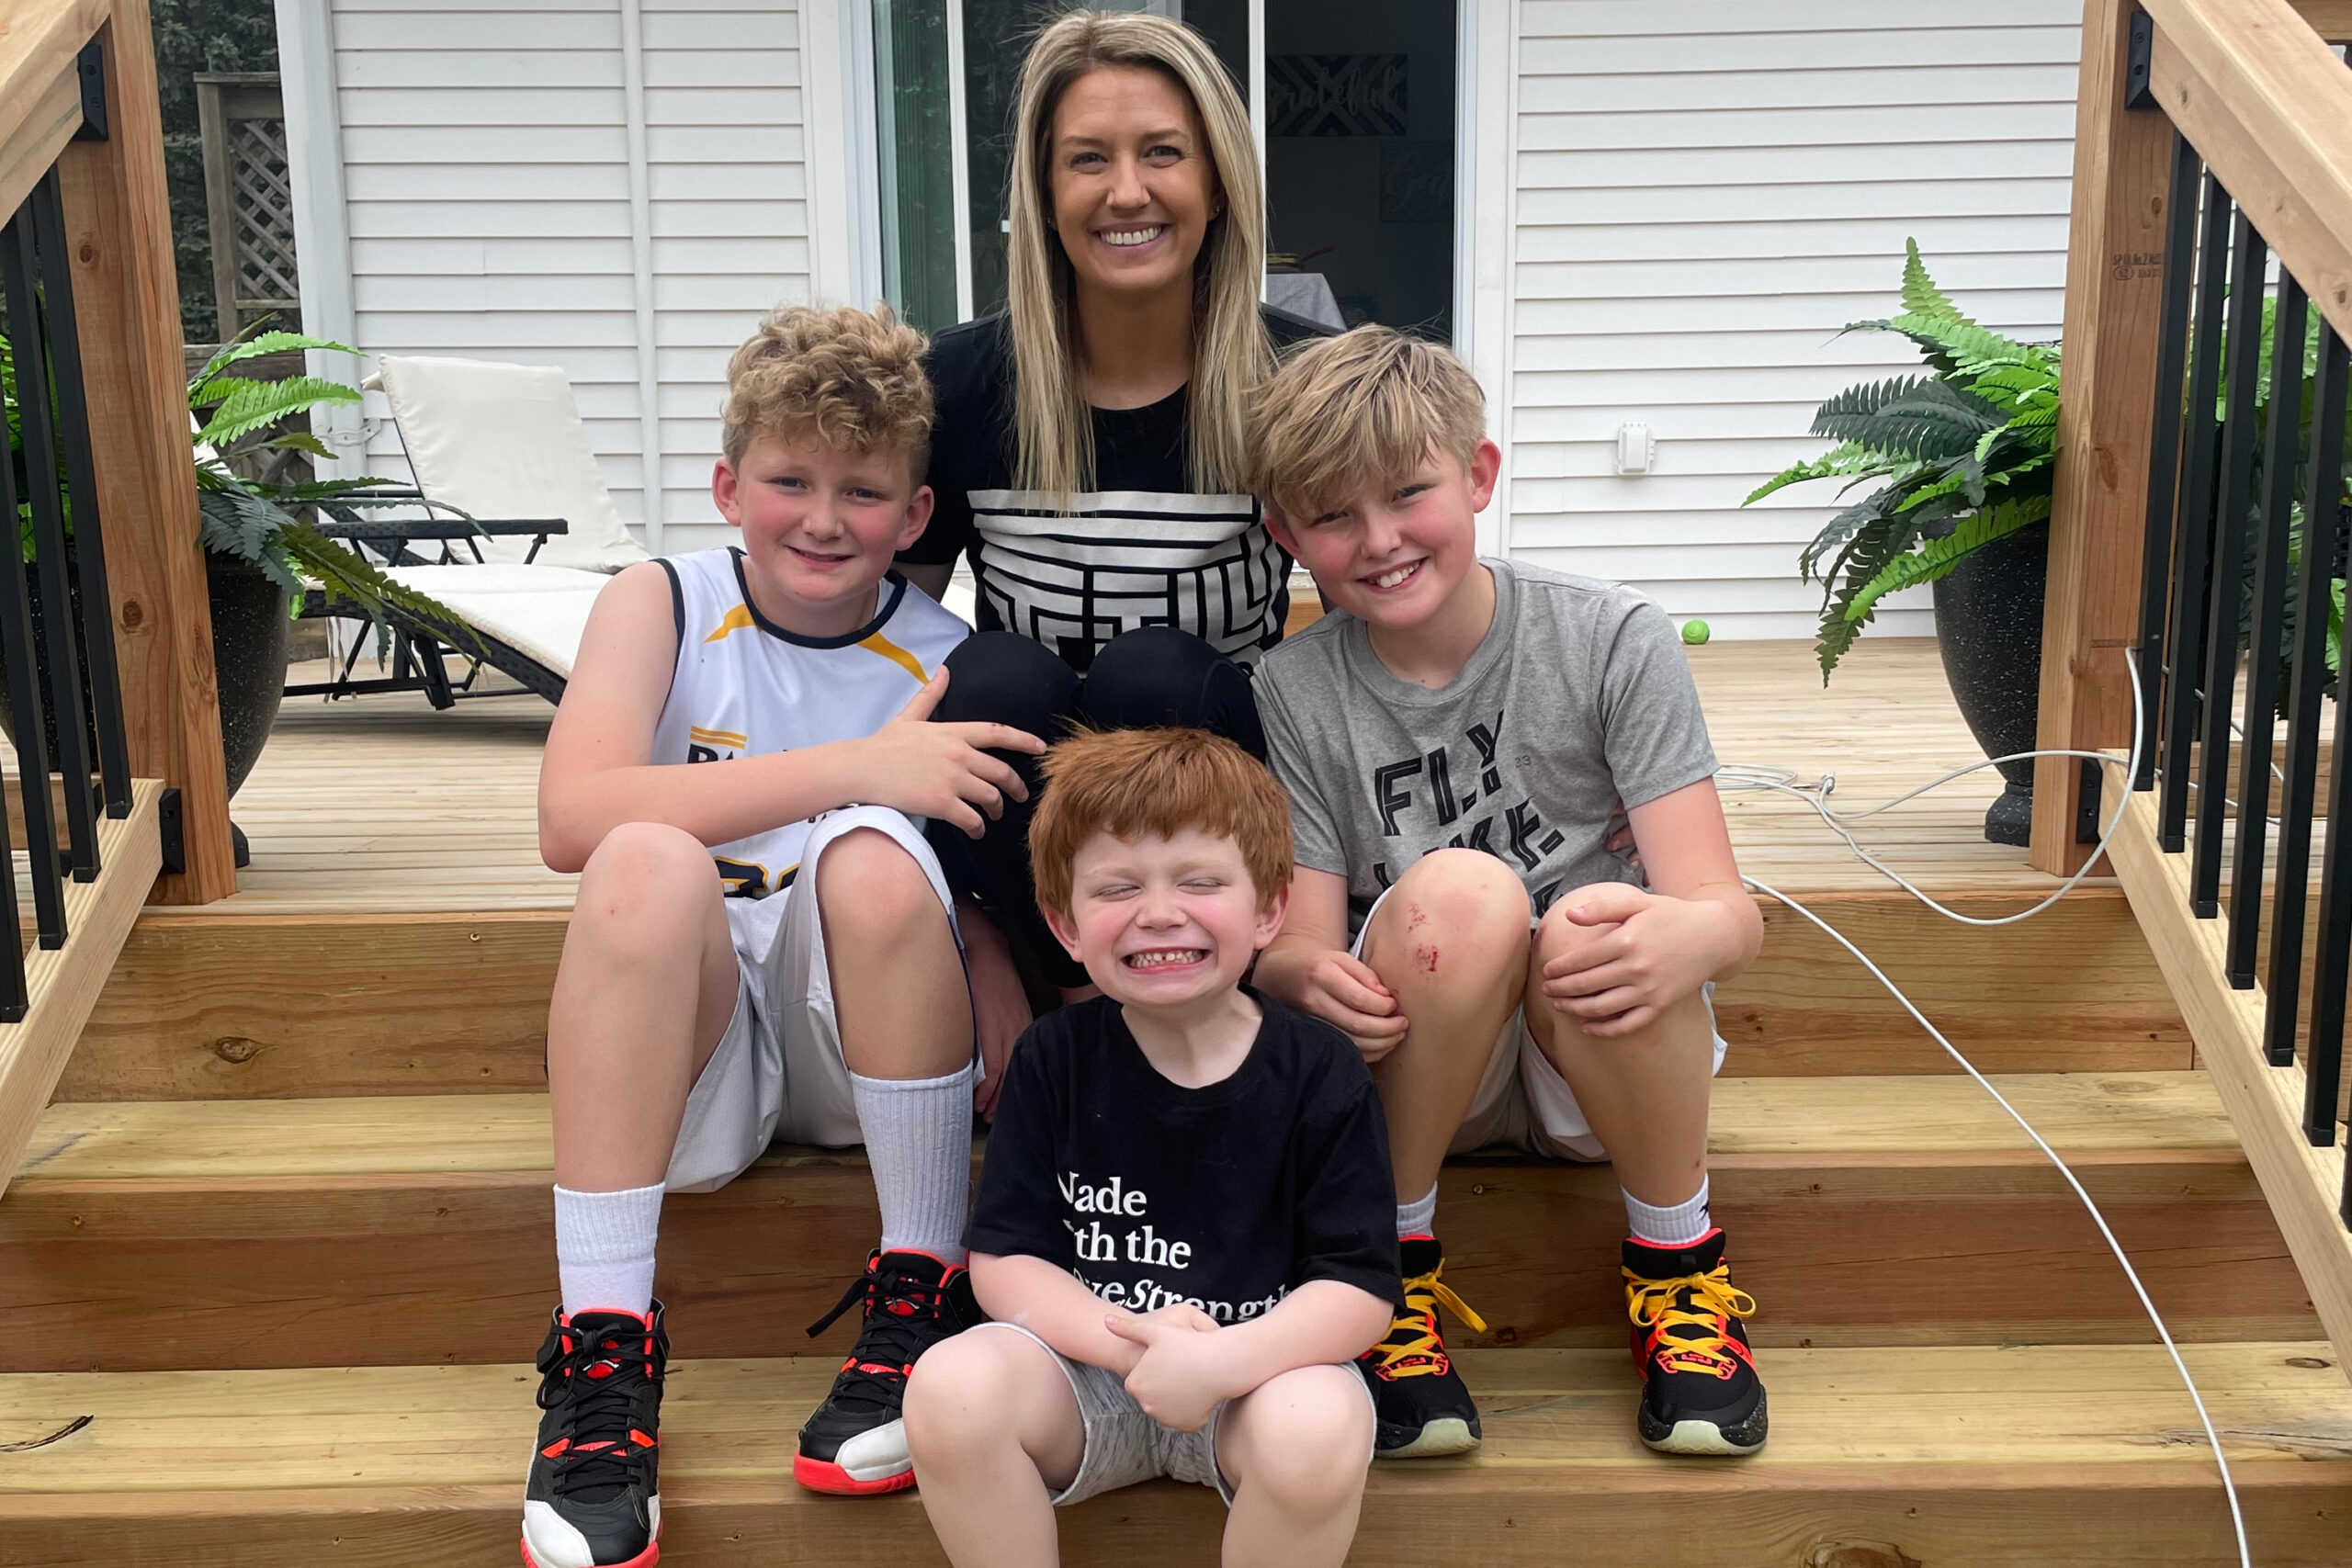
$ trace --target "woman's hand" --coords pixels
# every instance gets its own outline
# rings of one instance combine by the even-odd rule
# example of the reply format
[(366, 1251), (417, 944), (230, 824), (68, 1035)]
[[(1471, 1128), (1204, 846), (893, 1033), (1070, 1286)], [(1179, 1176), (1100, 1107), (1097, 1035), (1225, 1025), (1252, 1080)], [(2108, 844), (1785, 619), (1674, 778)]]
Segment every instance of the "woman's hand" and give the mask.
[(985, 914), (967, 900), (958, 900), (957, 921), (964, 944), (982, 1075), (974, 1090), (974, 1110), (992, 1122), (1013, 1047), (1034, 1018), (1007, 941)]
[(1713, 899), (1677, 899), (1621, 884), (1600, 884), (1580, 890), (1560, 913), (1570, 923), (1600, 932), (1544, 965), (1542, 991), (1555, 1011), (1578, 1022), (1586, 1034), (1600, 1038), (1620, 1037), (1645, 1029), (1665, 1009), (1693, 994), (1724, 965), (1725, 951), (1735, 939), (1728, 911)]
[(971, 837), (981, 837), (987, 820), (1001, 817), (1005, 796), (1026, 801), (1028, 789), (1012, 765), (987, 753), (994, 750), (1042, 754), (1047, 743), (1036, 737), (1005, 725), (980, 722), (933, 723), (929, 718), (948, 688), (949, 671), (943, 666), (896, 716), (867, 739), (840, 744), (854, 756), (845, 798), (949, 822)]

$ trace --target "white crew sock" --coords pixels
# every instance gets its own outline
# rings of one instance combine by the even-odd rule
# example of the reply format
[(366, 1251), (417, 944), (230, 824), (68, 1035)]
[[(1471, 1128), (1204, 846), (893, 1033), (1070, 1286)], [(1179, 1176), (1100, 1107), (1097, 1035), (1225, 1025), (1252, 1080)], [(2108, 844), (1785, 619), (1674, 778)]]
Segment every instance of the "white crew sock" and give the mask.
[(1399, 1238), (1431, 1235), (1438, 1191), (1437, 1184), (1433, 1182), (1429, 1190), (1414, 1202), (1397, 1204), (1396, 1210), (1396, 1229)]
[(560, 1185), (554, 1186), (555, 1224), (561, 1295), (567, 1315), (593, 1310), (625, 1311), (643, 1315), (650, 1310), (654, 1278), (656, 1241), (664, 1185), (660, 1184), (604, 1193), (574, 1191)]
[(883, 1251), (920, 1250), (958, 1266), (967, 1260), (963, 1234), (967, 1219), (971, 1160), (974, 1068), (969, 1066), (956, 1074), (928, 1079), (888, 1080), (851, 1074), (854, 1102), (874, 1179), (881, 1214)]
[(1679, 1204), (1662, 1207), (1645, 1203), (1628, 1192), (1622, 1193), (1631, 1233), (1635, 1240), (1659, 1247), (1682, 1247), (1697, 1242), (1713, 1227), (1709, 1213), (1710, 1181), (1704, 1176), (1697, 1194)]

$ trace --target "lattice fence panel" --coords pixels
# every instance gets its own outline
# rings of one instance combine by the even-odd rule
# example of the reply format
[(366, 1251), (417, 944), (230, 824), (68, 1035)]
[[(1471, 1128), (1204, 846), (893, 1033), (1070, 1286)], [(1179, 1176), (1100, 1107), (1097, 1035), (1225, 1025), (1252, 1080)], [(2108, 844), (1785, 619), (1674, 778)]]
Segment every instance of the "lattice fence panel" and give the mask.
[(300, 324), (300, 297), (294, 209), (282, 100), (275, 73), (198, 74), (214, 282), (220, 336), (224, 341), (257, 317), (275, 313), (287, 327)]

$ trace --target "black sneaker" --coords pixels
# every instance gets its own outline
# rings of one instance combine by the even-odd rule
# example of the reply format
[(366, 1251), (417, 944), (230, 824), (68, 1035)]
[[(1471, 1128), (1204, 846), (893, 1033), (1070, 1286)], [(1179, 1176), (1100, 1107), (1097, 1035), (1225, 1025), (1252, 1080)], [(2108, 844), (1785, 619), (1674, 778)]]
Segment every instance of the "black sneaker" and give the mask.
[(650, 1568), (658, 1562), (661, 1508), (657, 1481), (660, 1404), (668, 1348), (662, 1304), (655, 1303), (648, 1315), (592, 1310), (567, 1319), (559, 1309), (536, 1364), (543, 1375), (537, 1400), (544, 1413), (528, 1473), (521, 1553), (528, 1568)]
[(1623, 1243), (1622, 1262), (1633, 1329), (1631, 1348), (1644, 1384), (1638, 1416), (1639, 1436), (1654, 1450), (1692, 1455), (1747, 1455), (1761, 1450), (1768, 1433), (1767, 1402), (1742, 1323), (1756, 1311), (1755, 1300), (1730, 1283), (1723, 1231), (1717, 1227), (1686, 1247), (1656, 1247), (1629, 1238)]
[(1440, 1303), (1474, 1330), (1483, 1331), (1487, 1325), (1442, 1280), (1442, 1246), (1432, 1236), (1403, 1238), (1400, 1248), (1406, 1311), (1394, 1318), (1388, 1337), (1356, 1360), (1373, 1393), (1376, 1414), (1374, 1458), (1385, 1460), (1434, 1457), (1464, 1452), (1479, 1445), (1482, 1436), (1476, 1406), (1442, 1346), (1435, 1311)]
[(900, 1416), (908, 1374), (925, 1349), (982, 1320), (965, 1269), (920, 1251), (873, 1253), (863, 1276), (853, 1283), (834, 1309), (808, 1330), (813, 1337), (861, 1300), (865, 1323), (857, 1342), (837, 1375), (827, 1398), (800, 1430), (793, 1476), (803, 1487), (827, 1494), (860, 1495), (895, 1492), (916, 1483)]

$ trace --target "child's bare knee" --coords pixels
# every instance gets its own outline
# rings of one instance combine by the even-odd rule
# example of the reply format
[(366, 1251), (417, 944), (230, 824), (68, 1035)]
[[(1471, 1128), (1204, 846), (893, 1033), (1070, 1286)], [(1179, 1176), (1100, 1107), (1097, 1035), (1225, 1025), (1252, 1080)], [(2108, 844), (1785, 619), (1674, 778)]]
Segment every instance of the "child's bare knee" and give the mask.
[(1448, 848), (1422, 857), (1399, 880), (1382, 905), (1365, 948), (1372, 965), (1392, 985), (1482, 984), (1502, 976), (1515, 976), (1524, 957), (1529, 902), (1524, 887), (1510, 868), (1482, 852)]
[(1327, 1516), (1348, 1505), (1361, 1492), (1374, 1438), (1374, 1413), (1360, 1379), (1349, 1369), (1318, 1366), (1297, 1369), (1274, 1378), (1250, 1395), (1241, 1420), (1242, 1452), (1234, 1455), (1242, 1487), (1255, 1491), (1291, 1515)]
[(843, 834), (823, 848), (816, 871), (816, 894), (829, 931), (852, 931), (881, 941), (931, 922), (944, 920), (944, 908), (922, 865), (908, 849), (886, 832), (860, 827)]
[(1011, 1337), (995, 1333), (960, 1335), (934, 1345), (914, 1364), (903, 1399), (902, 1412), (908, 1446), (919, 1463), (934, 1466), (950, 1462), (980, 1448), (1007, 1442), (1003, 1416), (1013, 1389), (1011, 1367), (996, 1340)]
[(608, 832), (583, 865), (569, 936), (594, 941), (609, 936), (628, 952), (641, 952), (660, 943), (664, 932), (700, 931), (700, 923), (684, 917), (721, 891), (709, 851), (689, 833), (667, 824), (639, 822), (621, 824)]

